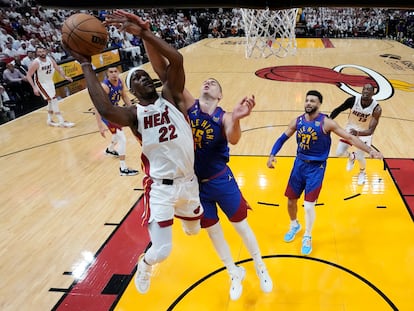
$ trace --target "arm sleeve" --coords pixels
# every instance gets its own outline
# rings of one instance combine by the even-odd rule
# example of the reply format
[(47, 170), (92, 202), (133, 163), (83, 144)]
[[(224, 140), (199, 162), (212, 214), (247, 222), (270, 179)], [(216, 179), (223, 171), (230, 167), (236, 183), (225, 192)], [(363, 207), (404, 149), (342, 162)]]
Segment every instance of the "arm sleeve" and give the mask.
[(346, 109), (351, 109), (354, 103), (355, 99), (355, 97), (350, 97), (342, 104), (333, 110), (330, 115), (329, 118), (333, 119), (337, 117), (337, 115), (343, 111), (348, 110)]
[(275, 156), (280, 150), (283, 145), (289, 137), (284, 133), (277, 139), (277, 140), (274, 145), (271, 151), (271, 154), (269, 155)]

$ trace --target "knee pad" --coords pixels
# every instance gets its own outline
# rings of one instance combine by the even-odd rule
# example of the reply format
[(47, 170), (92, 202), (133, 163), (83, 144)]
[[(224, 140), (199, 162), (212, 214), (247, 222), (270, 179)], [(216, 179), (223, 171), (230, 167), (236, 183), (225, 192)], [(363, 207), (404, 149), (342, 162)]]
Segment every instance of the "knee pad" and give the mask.
[(198, 234), (201, 228), (201, 225), (199, 220), (187, 221), (183, 220), (182, 223), (184, 232), (188, 235), (194, 235)]
[(171, 252), (172, 248), (172, 243), (167, 243), (169, 244), (164, 244), (158, 247), (154, 245), (152, 245), (145, 255), (145, 259), (148, 264), (153, 265), (157, 263), (159, 263), (163, 261), (168, 257)]

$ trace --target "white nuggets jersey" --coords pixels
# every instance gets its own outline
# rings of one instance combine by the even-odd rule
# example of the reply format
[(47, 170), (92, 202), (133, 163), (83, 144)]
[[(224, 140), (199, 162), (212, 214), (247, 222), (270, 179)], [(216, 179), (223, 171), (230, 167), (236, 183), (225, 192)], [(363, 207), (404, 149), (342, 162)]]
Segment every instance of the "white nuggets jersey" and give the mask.
[(137, 105), (138, 131), (141, 136), (137, 138), (141, 141), (142, 149), (141, 159), (145, 174), (156, 179), (171, 179), (194, 176), (194, 145), (191, 128), (189, 124), (181, 112), (172, 104), (160, 96), (154, 104), (146, 106)]
[(354, 104), (351, 109), (346, 128), (348, 130), (352, 128), (359, 131), (363, 131), (368, 129), (371, 121), (373, 112), (378, 104), (376, 100), (372, 98), (372, 102), (367, 108), (363, 108), (361, 104), (361, 96), (356, 96)]
[(52, 62), (50, 57), (46, 56), (46, 60), (44, 62), (37, 58), (33, 61), (38, 63), (39, 65), (38, 69), (34, 72), (34, 84), (38, 87), (39, 91), (44, 99), (47, 100), (53, 99), (56, 95), (55, 84), (54, 86), (53, 75), (55, 70)]

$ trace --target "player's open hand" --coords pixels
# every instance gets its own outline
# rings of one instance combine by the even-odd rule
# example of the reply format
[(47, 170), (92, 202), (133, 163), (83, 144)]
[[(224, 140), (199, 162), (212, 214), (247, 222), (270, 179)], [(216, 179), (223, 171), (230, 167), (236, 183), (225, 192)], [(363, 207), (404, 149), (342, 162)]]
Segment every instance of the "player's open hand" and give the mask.
[(383, 156), (381, 152), (375, 150), (371, 150), (369, 153), (370, 157), (372, 158), (379, 159), (383, 159)]
[(252, 97), (244, 97), (234, 108), (232, 114), (232, 116), (234, 120), (238, 120), (250, 115), (250, 114), (256, 103), (255, 102), (255, 98), (253, 94)]
[(122, 31), (126, 31), (130, 33), (135, 35), (140, 36), (143, 30), (149, 30), (150, 26), (149, 21), (144, 21), (138, 16), (134, 14), (127, 12), (123, 10), (115, 10), (113, 13), (106, 16), (104, 24), (107, 25), (114, 25)]

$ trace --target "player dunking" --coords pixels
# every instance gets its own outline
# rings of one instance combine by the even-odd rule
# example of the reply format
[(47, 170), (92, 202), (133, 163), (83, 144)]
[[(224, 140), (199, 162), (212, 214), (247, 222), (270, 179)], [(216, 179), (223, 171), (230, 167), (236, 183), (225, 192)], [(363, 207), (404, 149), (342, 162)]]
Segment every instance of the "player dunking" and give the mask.
[(122, 29), (134, 34), (151, 43), (161, 55), (169, 60), (170, 65), (163, 74), (167, 79), (159, 95), (153, 81), (147, 72), (141, 69), (134, 69), (129, 72), (126, 83), (132, 93), (140, 101), (136, 106), (122, 107), (112, 105), (98, 80), (90, 62), (91, 58), (72, 51), (67, 47), (68, 52), (80, 62), (87, 82), (88, 91), (95, 107), (103, 117), (121, 126), (129, 127), (142, 145), (141, 157), (145, 175), (143, 179), (144, 191), (144, 212), (142, 216), (143, 224), (147, 226), (152, 244), (139, 258), (135, 280), (136, 289), (141, 293), (145, 293), (149, 290), (152, 266), (165, 260), (170, 254), (172, 247), (172, 227), (174, 216), (181, 219), (184, 231), (190, 235), (196, 234), (201, 230), (200, 219), (203, 214), (203, 209), (200, 204), (198, 184), (194, 171), (194, 144), (190, 126), (184, 116), (185, 112), (182, 105), (185, 78), (183, 62), (183, 56), (166, 42), (157, 37), (147, 28), (140, 26), (144, 24), (140, 18), (134, 15), (134, 21), (126, 21), (120, 16), (111, 15), (106, 18), (108, 23), (122, 24)]
[[(341, 112), (350, 109), (347, 123), (345, 127), (346, 130), (353, 135), (358, 136), (363, 142), (369, 146), (371, 146), (374, 132), (379, 122), (382, 112), (381, 106), (372, 97), (374, 94), (374, 88), (372, 84), (367, 84), (363, 87), (361, 95), (351, 97), (346, 99), (345, 102), (333, 110), (330, 115), (330, 118), (334, 119)], [(336, 152), (336, 156), (344, 156), (348, 157), (348, 160), (346, 168), (349, 171), (353, 170), (355, 159), (357, 159), (359, 163), (360, 173), (359, 171), (357, 184), (362, 186), (365, 182), (365, 172), (366, 164), (365, 155), (363, 151), (359, 149), (355, 152), (349, 152), (348, 150), (352, 144), (349, 141), (341, 139), (338, 144)]]
[[(58, 66), (54, 59), (48, 56), (46, 48), (40, 47), (36, 47), (36, 56), (28, 70), (27, 75), (28, 80), (33, 89), (34, 94), (37, 96), (41, 95), (48, 103), (48, 111), (47, 124), (51, 126), (68, 127), (73, 127), (75, 123), (65, 121), (60, 111), (58, 101), (56, 97), (56, 91), (53, 79), (53, 77), (55, 70), (65, 79), (72, 82), (71, 78), (65, 75), (64, 71)], [(57, 123), (53, 121), (53, 114), (57, 117), (58, 121)]]
[[(119, 171), (121, 176), (130, 176), (137, 175), (138, 171), (127, 167), (125, 160), (126, 156), (126, 137), (124, 132), (120, 126), (111, 122), (100, 116), (99, 112), (95, 109), (95, 115), (100, 133), (105, 139), (105, 125), (112, 135), (111, 140), (111, 144), (106, 148), (105, 153), (108, 155), (119, 157), (120, 163), (120, 167)], [(118, 106), (121, 99), (122, 99), (126, 106), (131, 106), (131, 101), (128, 96), (123, 82), (119, 77), (119, 72), (117, 67), (109, 67), (107, 70), (107, 77), (102, 81), (102, 86), (109, 98), (112, 104)], [(118, 145), (118, 150), (115, 150), (115, 145)]]

